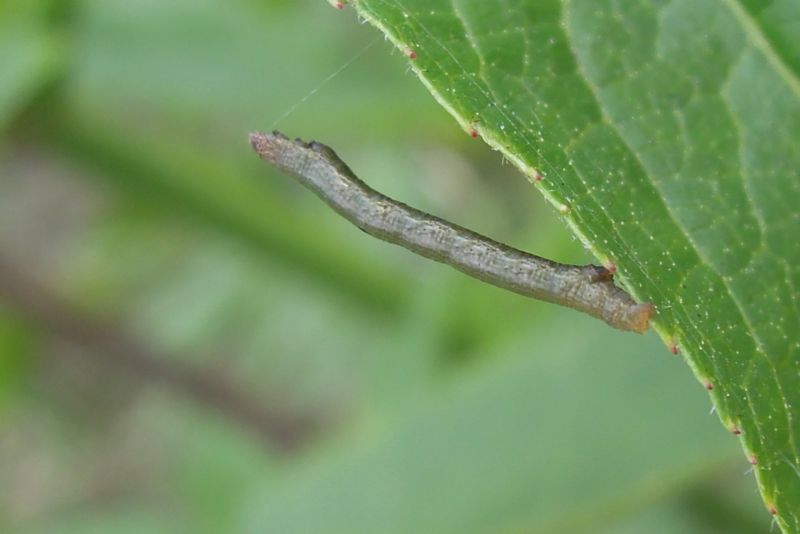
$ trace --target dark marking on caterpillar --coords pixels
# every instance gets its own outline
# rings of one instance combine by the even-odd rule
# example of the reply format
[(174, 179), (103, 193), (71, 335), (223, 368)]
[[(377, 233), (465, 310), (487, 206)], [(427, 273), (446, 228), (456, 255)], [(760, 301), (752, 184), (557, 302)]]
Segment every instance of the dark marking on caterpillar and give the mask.
[(613, 281), (613, 273), (604, 267), (600, 266), (590, 265), (587, 268), (588, 274), (591, 282), (608, 281)]
[(250, 142), (262, 159), (296, 178), (338, 213), (370, 235), (401, 246), (420, 255), (451, 266), (466, 274), (493, 285), (527, 296), (573, 308), (600, 319), (618, 329), (643, 333), (648, 329), (653, 308), (650, 303), (636, 303), (629, 294), (614, 284), (613, 274), (602, 266), (562, 264), (518, 250), (389, 198), (371, 188), (358, 178), (331, 148), (316, 142), (292, 141), (279, 132), (251, 134)]

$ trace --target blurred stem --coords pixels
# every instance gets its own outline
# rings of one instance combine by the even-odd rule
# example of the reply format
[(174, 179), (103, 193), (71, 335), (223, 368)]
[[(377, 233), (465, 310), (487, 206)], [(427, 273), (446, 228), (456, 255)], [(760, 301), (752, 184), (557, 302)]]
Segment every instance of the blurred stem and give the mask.
[(261, 182), (266, 174), (253, 154), (245, 135), (249, 132), (242, 132), (241, 153), (252, 159), (252, 166), (246, 166), (237, 161), (226, 161), (197, 143), (183, 141), (186, 132), (145, 131), (137, 126), (137, 114), (131, 113), (124, 125), (119, 116), (110, 117), (84, 109), (76, 110), (66, 94), (71, 73), (75, 21), (80, 19), (81, 3), (75, 0), (45, 0), (43, 16), (60, 52), (58, 67), (32, 92), (25, 105), (19, 111), (10, 129), (16, 134), (31, 135), (37, 143), (48, 145), (73, 160), (98, 171), (98, 175), (113, 185), (147, 202), (162, 205), (168, 212), (184, 214), (240, 240), (250, 247), (288, 265), (295, 271), (308, 274), (310, 280), (318, 280), (349, 298), (383, 312), (396, 313), (405, 302), (404, 279), (409, 278), (386, 263), (378, 266), (361, 260), (355, 250), (342, 244), (320, 221), (299, 220), (295, 211)]
[[(264, 172), (254, 155), (252, 167), (225, 161), (216, 154), (209, 154), (200, 147), (180, 142), (179, 135), (154, 137), (133, 127), (122, 130), (103, 118), (71, 113), (58, 104), (59, 98), (51, 98), (38, 108), (28, 122), (35, 130), (35, 140), (48, 144), (74, 161), (93, 168), (101, 178), (149, 203), (163, 206), (173, 213), (181, 213), (243, 242), (251, 248), (291, 267), (294, 271), (307, 274), (310, 280), (319, 281), (357, 303), (391, 315), (399, 311), (407, 299), (404, 292), (407, 276), (388, 265), (362, 261), (358, 252), (332, 233), (318, 220), (303, 220), (284, 200), (273, 194), (262, 182)], [(249, 146), (243, 134), (241, 151), (250, 156)]]
[(254, 398), (230, 384), (215, 371), (208, 371), (183, 364), (175, 358), (153, 352), (112, 325), (90, 316), (39, 284), (0, 255), (0, 298), (49, 333), (87, 349), (86, 354), (94, 358), (112, 361), (120, 371), (132, 371), (144, 379), (162, 383), (191, 397), (199, 403), (215, 409), (248, 430), (253, 431), (273, 447), (285, 452), (295, 448), (305, 442), (318, 430), (319, 422), (309, 417), (290, 415), (263, 406)]
[[(697, 523), (708, 529), (733, 534), (739, 533), (743, 534), (762, 531), (765, 527), (767, 515), (761, 510), (760, 516), (755, 516), (749, 507), (742, 507), (719, 487), (722, 482), (718, 480), (716, 485), (707, 482), (700, 484), (682, 498), (684, 508)], [(741, 467), (738, 463), (736, 473)]]
[[(573, 533), (591, 533), (608, 530), (659, 502), (678, 501), (682, 504), (686, 493), (694, 494), (697, 487), (708, 480), (729, 472), (742, 464), (738, 451), (734, 454), (727, 454), (716, 457), (711, 462), (700, 465), (688, 465), (656, 479), (645, 480), (622, 497), (613, 497), (607, 500), (602, 499), (595, 505), (589, 508), (583, 509), (544, 524), (537, 518), (513, 525), (508, 531), (519, 532), (556, 533), (568, 532)], [(741, 531), (733, 529), (732, 533)], [(751, 532), (759, 532), (757, 528)]]

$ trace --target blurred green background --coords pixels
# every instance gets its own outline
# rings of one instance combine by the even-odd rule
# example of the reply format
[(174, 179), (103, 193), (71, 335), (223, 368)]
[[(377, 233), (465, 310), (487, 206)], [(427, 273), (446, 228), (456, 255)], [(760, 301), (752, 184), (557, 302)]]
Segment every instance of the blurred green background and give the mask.
[[(681, 359), (671, 356), (657, 337), (617, 332), (581, 314), (511, 295), (365, 236), (284, 175), (265, 167), (251, 152), (246, 133), (265, 129), (303, 100), (278, 126), (288, 134), (329, 143), (369, 183), (389, 195), (526, 250), (567, 262), (591, 261), (525, 179), (486, 146), (464, 134), (407, 69), (406, 59), (348, 10), (339, 13), (322, 0), (81, 0), (0, 0), (0, 532), (767, 532), (770, 523), (738, 445), (709, 412), (710, 401)], [(321, 87), (322, 80), (354, 58), (353, 63)]]

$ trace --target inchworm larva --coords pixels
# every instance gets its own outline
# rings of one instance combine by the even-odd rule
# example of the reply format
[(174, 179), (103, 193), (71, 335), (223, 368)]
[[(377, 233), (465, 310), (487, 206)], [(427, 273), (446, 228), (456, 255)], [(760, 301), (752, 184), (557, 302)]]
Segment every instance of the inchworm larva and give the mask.
[(615, 328), (642, 333), (648, 329), (652, 307), (650, 303), (638, 304), (622, 289), (614, 285), (612, 273), (602, 267), (591, 265), (581, 266), (562, 264), (520, 251), (391, 199), (370, 188), (356, 176), (331, 148), (317, 142), (305, 143), (300, 140), (291, 141), (279, 132), (252, 134), (250, 138), (253, 147), (261, 158), (298, 179), (341, 215), (370, 235), (401, 246), (418, 254), (449, 265), (469, 275), (491, 284), (520, 294), (577, 309), (602, 320)]

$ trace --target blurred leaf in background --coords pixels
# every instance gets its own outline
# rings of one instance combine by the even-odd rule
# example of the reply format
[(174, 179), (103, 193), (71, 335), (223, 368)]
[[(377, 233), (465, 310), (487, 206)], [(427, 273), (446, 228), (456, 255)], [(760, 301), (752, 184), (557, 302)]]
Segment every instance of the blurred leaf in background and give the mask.
[(60, 65), (60, 53), (57, 38), (48, 31), (47, 23), (48, 15), (45, 3), (34, 0), (29, 2), (6, 1), (0, 4), (0, 79), (4, 80), (0, 86), (0, 128), (4, 127), (21, 107), (25, 106), (28, 99), (39, 90), (58, 69)]
[[(763, 510), (735, 443), (708, 414), (709, 402), (680, 361), (670, 357), (653, 335), (639, 337), (612, 331), (586, 317), (496, 290), (364, 236), (280, 174), (264, 169), (246, 142), (248, 131), (266, 129), (316, 88), (320, 89), (279, 124), (285, 132), (331, 143), (371, 185), (405, 201), (517, 246), (564, 261), (589, 261), (529, 186), (491, 151), (463, 134), (406, 69), (403, 58), (373, 32), (320, 2), (179, 0), (164, 2), (8, 0), (0, 5), (0, 245), (0, 307), (0, 530), (15, 532), (445, 531), (530, 530), (546, 532), (763, 532)], [(354, 63), (320, 87), (321, 81), (366, 49)]]

